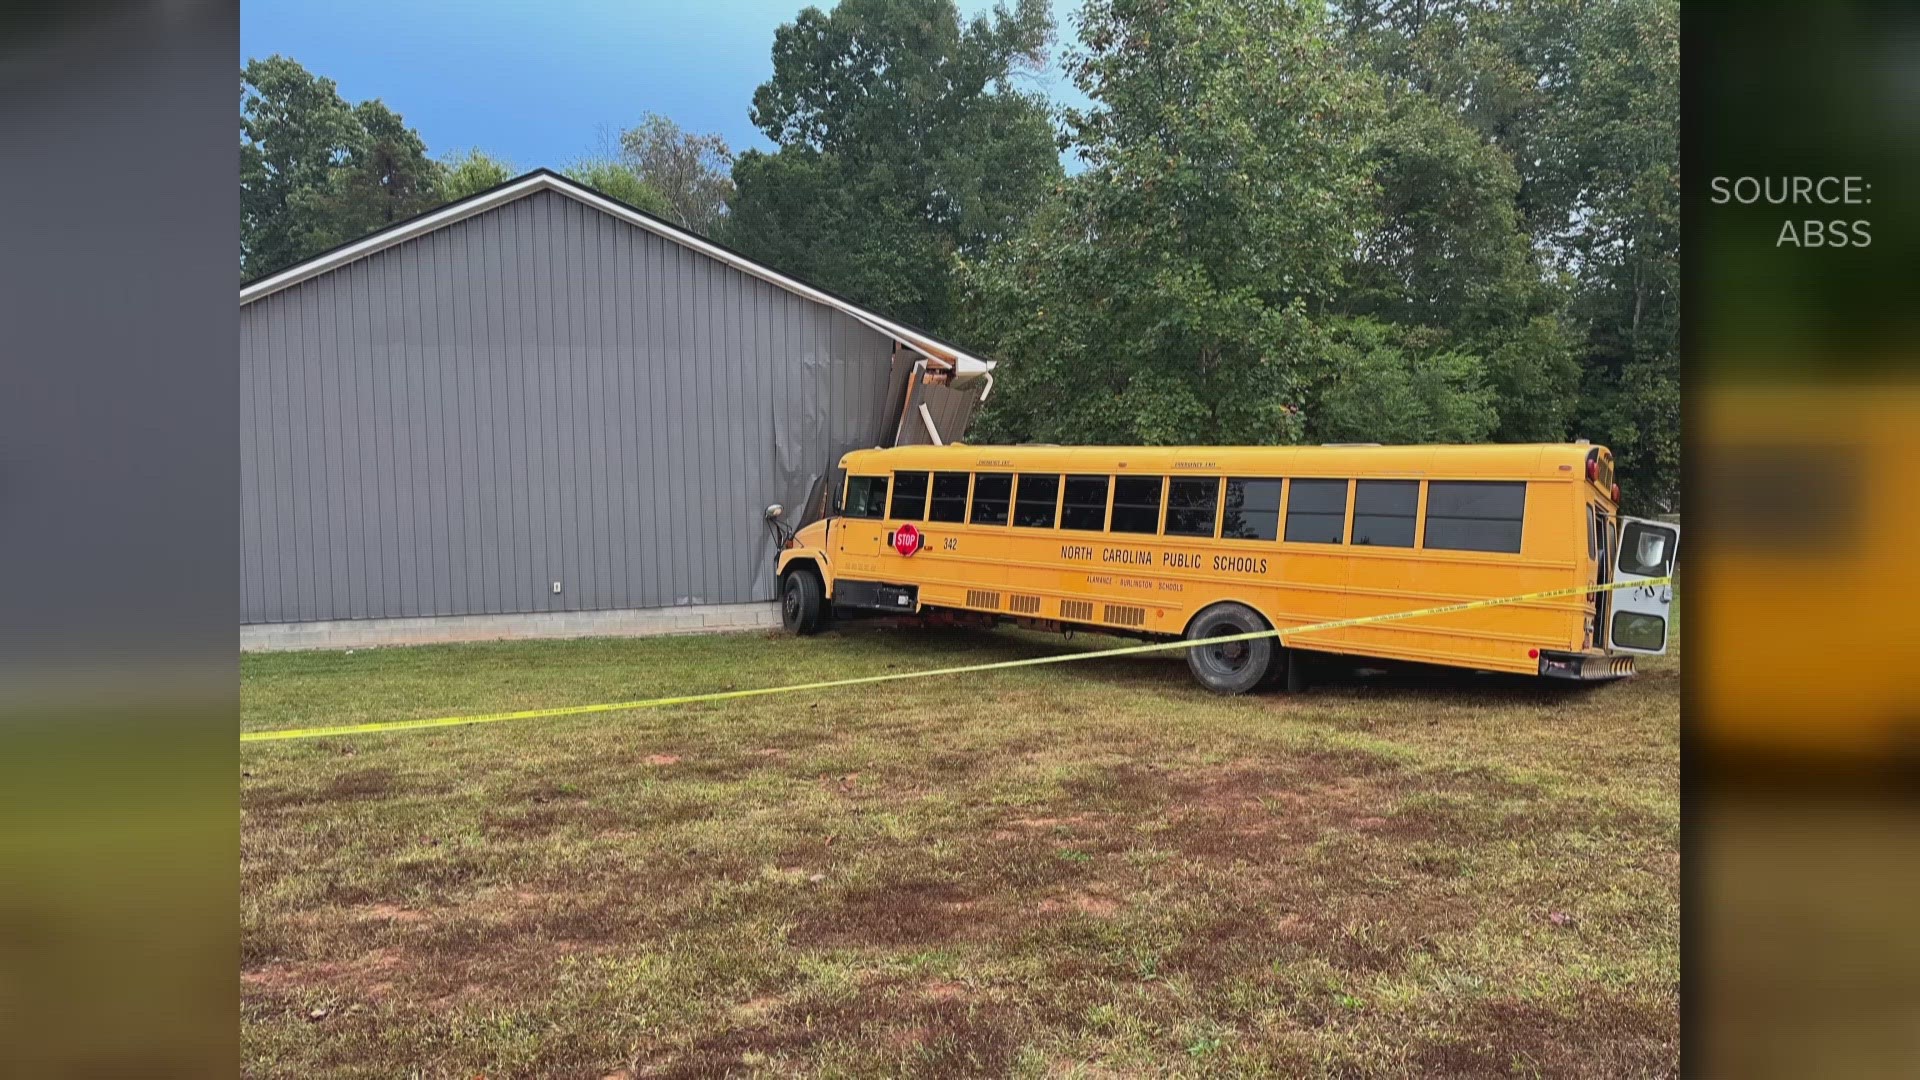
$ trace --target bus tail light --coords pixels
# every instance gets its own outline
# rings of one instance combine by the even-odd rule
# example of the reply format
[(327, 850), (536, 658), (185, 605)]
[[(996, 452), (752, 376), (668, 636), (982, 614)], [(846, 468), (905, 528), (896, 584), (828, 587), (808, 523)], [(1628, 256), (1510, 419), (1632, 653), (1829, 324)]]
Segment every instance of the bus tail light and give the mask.
[(1539, 648), (1530, 648), (1527, 655), (1529, 659), (1538, 659), (1540, 652)]

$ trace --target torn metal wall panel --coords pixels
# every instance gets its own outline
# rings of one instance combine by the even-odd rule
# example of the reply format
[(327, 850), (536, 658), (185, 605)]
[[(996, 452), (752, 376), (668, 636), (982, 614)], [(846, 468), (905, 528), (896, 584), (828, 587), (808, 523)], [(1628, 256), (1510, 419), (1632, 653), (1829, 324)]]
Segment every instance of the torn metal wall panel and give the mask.
[[(936, 442), (926, 429), (926, 418), (930, 416), (938, 432), (940, 442), (949, 443), (962, 440), (984, 385), (977, 383), (959, 388), (939, 384), (915, 386), (914, 394), (896, 425), (898, 445), (927, 445)], [(920, 408), (926, 406), (924, 417)]]

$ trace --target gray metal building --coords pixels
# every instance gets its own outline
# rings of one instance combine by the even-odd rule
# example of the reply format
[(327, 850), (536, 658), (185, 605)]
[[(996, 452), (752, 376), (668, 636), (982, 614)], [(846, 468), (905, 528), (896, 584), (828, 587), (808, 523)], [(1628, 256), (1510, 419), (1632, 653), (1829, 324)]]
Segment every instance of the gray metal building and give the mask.
[(772, 623), (772, 546), (760, 519), (770, 501), (818, 514), (839, 455), (852, 448), (958, 438), (993, 365), (784, 275), (543, 169), (259, 280), (241, 291), (242, 647), (273, 647), (656, 631)]

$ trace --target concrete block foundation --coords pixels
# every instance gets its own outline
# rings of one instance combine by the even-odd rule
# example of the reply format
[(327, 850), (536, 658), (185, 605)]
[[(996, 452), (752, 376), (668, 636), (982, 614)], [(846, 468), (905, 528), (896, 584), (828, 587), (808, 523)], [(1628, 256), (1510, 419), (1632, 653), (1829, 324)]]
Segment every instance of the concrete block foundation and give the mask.
[(243, 625), (240, 629), (241, 651), (356, 648), (502, 640), (710, 633), (774, 628), (780, 625), (778, 606), (773, 603), (741, 603), (608, 611), (531, 613), (324, 621), (317, 622)]

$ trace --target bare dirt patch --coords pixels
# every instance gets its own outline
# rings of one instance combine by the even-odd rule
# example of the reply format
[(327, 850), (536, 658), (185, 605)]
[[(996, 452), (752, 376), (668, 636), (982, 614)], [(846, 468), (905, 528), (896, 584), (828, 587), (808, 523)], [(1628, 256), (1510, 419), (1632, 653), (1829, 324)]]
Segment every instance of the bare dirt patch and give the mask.
[(381, 799), (392, 789), (396, 779), (394, 770), (382, 767), (347, 770), (313, 786), (301, 786), (272, 782), (243, 784), (241, 801), (244, 808), (253, 811), (272, 811), (297, 808), (317, 804), (344, 804)]
[(241, 971), (241, 982), (244, 990), (268, 996), (285, 997), (315, 990), (330, 990), (366, 1000), (375, 1000), (391, 992), (396, 978), (407, 968), (398, 950), (381, 948), (341, 961), (295, 962), (278, 961)]
[(347, 771), (334, 778), (321, 788), (319, 794), (321, 799), (329, 801), (368, 799), (385, 795), (393, 786), (395, 779), (393, 770), (386, 768), (364, 768)]
[(823, 899), (803, 916), (789, 938), (797, 944), (839, 947), (932, 945), (977, 935), (983, 930), (983, 900), (957, 886), (943, 882), (913, 881), (852, 891), (837, 900)]
[(1121, 900), (1109, 894), (1098, 892), (1077, 892), (1061, 897), (1051, 897), (1041, 900), (1037, 906), (1039, 913), (1052, 915), (1067, 912), (1073, 912), (1098, 918), (1109, 918), (1115, 915), (1123, 905)]
[(929, 983), (922, 990), (922, 995), (929, 1000), (942, 1002), (960, 1000), (970, 996), (970, 990), (963, 984), (951, 981), (943, 980)]
[(783, 999), (773, 995), (758, 995), (733, 1007), (732, 1014), (734, 1019), (738, 1024), (749, 1025), (763, 1023), (783, 1005)]
[(1186, 856), (1205, 861), (1271, 863), (1297, 862), (1305, 849), (1330, 831), (1351, 828), (1355, 819), (1376, 818), (1393, 800), (1391, 774), (1375, 771), (1364, 776), (1342, 775), (1323, 768), (1306, 769), (1238, 764), (1181, 775), (1175, 783), (1167, 837)]
[(378, 902), (358, 907), (352, 917), (358, 920), (408, 924), (426, 921), (429, 917), (425, 912), (389, 903)]
[(1606, 994), (1594, 994), (1558, 1007), (1504, 997), (1478, 1002), (1450, 1020), (1439, 1033), (1429, 1032), (1413, 1052), (1414, 1071), (1426, 1075), (1474, 1076), (1539, 1075), (1608, 1077), (1634, 1075), (1674, 1076), (1678, 1042), (1677, 1008), (1656, 1007)]

